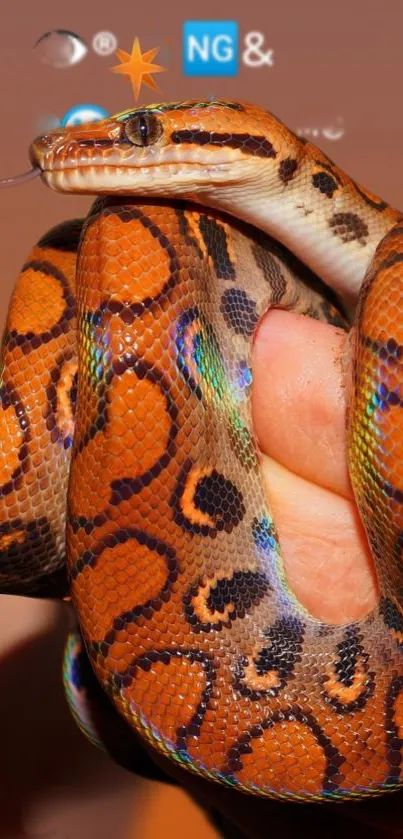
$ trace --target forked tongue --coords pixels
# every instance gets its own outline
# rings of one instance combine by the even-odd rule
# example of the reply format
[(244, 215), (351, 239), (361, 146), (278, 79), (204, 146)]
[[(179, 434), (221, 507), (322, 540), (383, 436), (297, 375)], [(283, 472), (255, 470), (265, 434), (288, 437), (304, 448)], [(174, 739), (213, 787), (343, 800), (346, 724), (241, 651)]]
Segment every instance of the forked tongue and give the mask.
[(41, 174), (41, 169), (35, 166), (28, 171), (5, 179), (0, 179), (0, 188), (5, 188), (15, 186), (20, 184), (25, 183), (37, 177)]

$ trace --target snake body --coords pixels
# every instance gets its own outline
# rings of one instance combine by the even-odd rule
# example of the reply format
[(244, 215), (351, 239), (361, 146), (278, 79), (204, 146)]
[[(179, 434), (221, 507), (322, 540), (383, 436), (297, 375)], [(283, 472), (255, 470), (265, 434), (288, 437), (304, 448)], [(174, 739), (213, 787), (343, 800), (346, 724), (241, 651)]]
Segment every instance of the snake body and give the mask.
[[(57, 190), (99, 195), (86, 219), (60, 224), (42, 238), (29, 256), (13, 293), (3, 342), (0, 449), (0, 590), (59, 596), (70, 592), (92, 668), (107, 695), (132, 728), (161, 752), (198, 774), (256, 795), (322, 801), (377, 794), (402, 785), (403, 710), (402, 517), (403, 493), (402, 357), (402, 214), (356, 184), (327, 157), (261, 108), (219, 100), (170, 104), (130, 110), (95, 125), (57, 130), (35, 141), (30, 154), (48, 185)], [(270, 305), (290, 309), (330, 322), (343, 323), (335, 308), (320, 293), (314, 271), (339, 295), (350, 318), (360, 291), (357, 313), (350, 335), (351, 387), (348, 434), (350, 475), (378, 572), (381, 594), (378, 606), (365, 620), (341, 626), (323, 624), (308, 613), (288, 586), (275, 527), (264, 491), (250, 413), (251, 343), (258, 320)], [(309, 267), (304, 269), (286, 247)]]

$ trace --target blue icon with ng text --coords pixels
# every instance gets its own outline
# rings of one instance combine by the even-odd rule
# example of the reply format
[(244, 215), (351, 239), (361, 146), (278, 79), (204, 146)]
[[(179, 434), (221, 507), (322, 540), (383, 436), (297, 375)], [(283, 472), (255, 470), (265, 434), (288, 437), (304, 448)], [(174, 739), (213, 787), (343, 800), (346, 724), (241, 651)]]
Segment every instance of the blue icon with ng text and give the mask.
[(238, 51), (239, 29), (237, 21), (186, 21), (183, 25), (183, 74), (189, 76), (236, 76), (238, 72)]

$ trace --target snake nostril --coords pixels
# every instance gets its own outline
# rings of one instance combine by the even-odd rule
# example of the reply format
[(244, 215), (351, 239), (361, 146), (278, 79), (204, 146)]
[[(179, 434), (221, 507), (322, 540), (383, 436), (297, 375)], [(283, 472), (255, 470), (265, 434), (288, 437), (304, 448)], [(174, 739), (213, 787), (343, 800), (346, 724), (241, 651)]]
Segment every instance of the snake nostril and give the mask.
[(29, 159), (32, 165), (36, 167), (37, 166), (41, 166), (42, 155), (40, 154), (40, 150), (39, 146), (36, 141), (33, 141), (29, 148)]
[(57, 132), (39, 136), (32, 141), (29, 150), (29, 156), (31, 163), (35, 166), (41, 166), (45, 155), (54, 149), (58, 141), (62, 139), (63, 135)]

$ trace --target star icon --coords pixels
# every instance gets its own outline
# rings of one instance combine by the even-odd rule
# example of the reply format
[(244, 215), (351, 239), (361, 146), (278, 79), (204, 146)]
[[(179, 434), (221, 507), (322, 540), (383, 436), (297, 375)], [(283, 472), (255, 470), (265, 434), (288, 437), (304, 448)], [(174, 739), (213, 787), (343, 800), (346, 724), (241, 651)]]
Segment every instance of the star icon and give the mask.
[(154, 74), (166, 71), (168, 69), (157, 64), (152, 63), (160, 48), (155, 48), (142, 53), (138, 37), (134, 40), (131, 54), (121, 49), (116, 50), (116, 54), (121, 63), (110, 68), (114, 72), (123, 74), (129, 76), (132, 83), (135, 99), (139, 99), (142, 83), (154, 90), (159, 90), (158, 86), (153, 78)]

